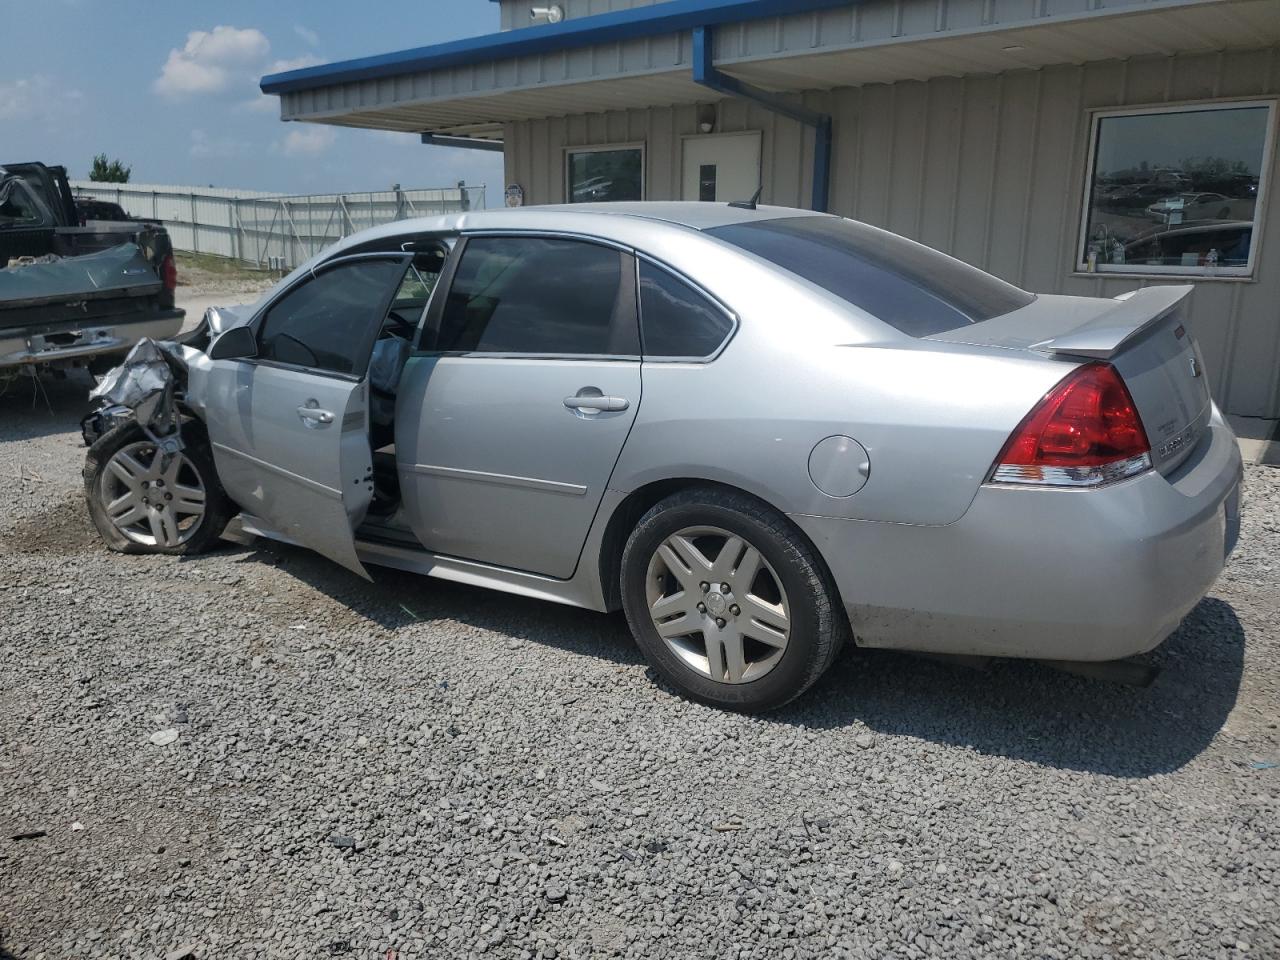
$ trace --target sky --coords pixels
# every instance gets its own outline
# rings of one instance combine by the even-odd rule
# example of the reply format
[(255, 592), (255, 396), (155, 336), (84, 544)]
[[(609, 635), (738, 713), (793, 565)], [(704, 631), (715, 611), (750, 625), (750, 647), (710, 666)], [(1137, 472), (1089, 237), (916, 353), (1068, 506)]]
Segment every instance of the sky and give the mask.
[(264, 73), (426, 45), (498, 30), (498, 4), (483, 0), (374, 0), (358, 3), (329, 0), (218, 0), (214, 4), (181, 0), (0, 0), (5, 17), (5, 54), (0, 60), (0, 163), (34, 160), (65, 165), (73, 177), (86, 177), (93, 156), (101, 151), (133, 168), (131, 182), (228, 187), (302, 194), (451, 185), (460, 180), (488, 186), (487, 203), (501, 205), (502, 159), (499, 153), (423, 146), (416, 136), (280, 121), (278, 98), (261, 95), (257, 85)]

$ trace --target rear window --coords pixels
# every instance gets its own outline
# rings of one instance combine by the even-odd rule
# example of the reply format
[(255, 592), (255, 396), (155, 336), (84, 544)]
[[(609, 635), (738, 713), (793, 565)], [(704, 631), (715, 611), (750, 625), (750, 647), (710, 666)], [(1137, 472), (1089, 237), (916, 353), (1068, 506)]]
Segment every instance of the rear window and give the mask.
[(708, 229), (707, 233), (767, 260), (811, 282), (908, 335), (919, 338), (953, 330), (1016, 310), (1033, 302), (1034, 296), (989, 274), (922, 245), (869, 225), (834, 217), (810, 216), (740, 223)]

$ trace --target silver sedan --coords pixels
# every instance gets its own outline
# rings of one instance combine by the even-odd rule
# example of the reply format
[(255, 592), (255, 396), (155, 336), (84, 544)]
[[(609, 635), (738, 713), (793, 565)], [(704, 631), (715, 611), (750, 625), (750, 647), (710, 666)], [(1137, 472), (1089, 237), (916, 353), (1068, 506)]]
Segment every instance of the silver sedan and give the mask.
[(624, 610), (642, 651), (672, 686), (701, 701), (746, 711), (778, 707), (819, 679), (843, 645), (1086, 662), (1123, 658), (1157, 646), (1212, 586), (1236, 540), (1242, 464), (1232, 435), (1213, 403), (1184, 307), (1191, 287), (1155, 286), (1113, 300), (1031, 294), (919, 244), (858, 222), (786, 208), (652, 202), (477, 212), (395, 223), (356, 235), (296, 270), (256, 305), (208, 314), (205, 331), (175, 354), (177, 419), (168, 428), (154, 420), (155, 403), (94, 442), (85, 472), (91, 513), (108, 544), (126, 552), (189, 553), (211, 545), (226, 527), (308, 546), (365, 577), (367, 565), (388, 566), (601, 611)]

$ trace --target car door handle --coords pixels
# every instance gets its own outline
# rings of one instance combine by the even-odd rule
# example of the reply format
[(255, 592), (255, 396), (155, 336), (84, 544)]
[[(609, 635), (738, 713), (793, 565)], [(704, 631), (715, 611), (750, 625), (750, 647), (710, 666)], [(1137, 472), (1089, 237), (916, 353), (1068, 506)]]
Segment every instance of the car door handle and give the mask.
[(323, 424), (333, 423), (334, 415), (329, 411), (321, 409), (315, 406), (301, 406), (297, 408), (298, 416), (304, 420), (314, 421)]
[(603, 411), (614, 412), (626, 410), (629, 406), (629, 401), (625, 398), (606, 396), (579, 395), (564, 398), (564, 407), (574, 410)]

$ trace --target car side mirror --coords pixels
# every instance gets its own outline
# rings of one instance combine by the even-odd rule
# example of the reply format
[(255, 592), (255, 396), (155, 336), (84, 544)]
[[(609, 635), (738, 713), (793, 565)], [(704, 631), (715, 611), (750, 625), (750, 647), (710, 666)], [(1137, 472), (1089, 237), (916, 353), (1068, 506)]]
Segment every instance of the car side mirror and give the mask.
[(257, 343), (255, 334), (252, 328), (248, 326), (236, 326), (223, 333), (214, 340), (208, 352), (209, 357), (214, 360), (251, 358), (257, 355)]

